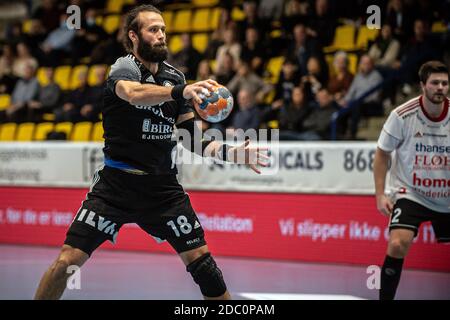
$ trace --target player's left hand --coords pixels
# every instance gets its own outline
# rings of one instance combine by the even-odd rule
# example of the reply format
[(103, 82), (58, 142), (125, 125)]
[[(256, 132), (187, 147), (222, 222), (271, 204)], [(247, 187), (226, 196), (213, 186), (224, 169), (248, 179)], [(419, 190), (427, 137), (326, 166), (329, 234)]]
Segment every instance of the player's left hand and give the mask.
[(268, 147), (256, 147), (250, 146), (250, 140), (246, 140), (242, 145), (235, 147), (230, 148), (228, 152), (228, 158), (233, 162), (239, 164), (246, 164), (254, 171), (258, 174), (261, 174), (261, 172), (257, 166), (266, 167), (270, 164), (266, 161), (270, 158), (265, 154), (262, 153), (262, 151), (268, 151)]

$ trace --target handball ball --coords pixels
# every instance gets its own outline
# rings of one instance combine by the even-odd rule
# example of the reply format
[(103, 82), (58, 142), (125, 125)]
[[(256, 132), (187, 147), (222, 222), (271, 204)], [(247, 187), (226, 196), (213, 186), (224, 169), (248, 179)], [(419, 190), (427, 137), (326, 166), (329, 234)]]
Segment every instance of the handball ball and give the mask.
[(233, 108), (234, 102), (233, 97), (230, 92), (226, 87), (220, 85), (214, 87), (209, 96), (202, 94), (198, 94), (202, 101), (201, 105), (194, 101), (194, 106), (196, 111), (203, 120), (213, 123), (217, 123), (227, 118), (230, 114)]

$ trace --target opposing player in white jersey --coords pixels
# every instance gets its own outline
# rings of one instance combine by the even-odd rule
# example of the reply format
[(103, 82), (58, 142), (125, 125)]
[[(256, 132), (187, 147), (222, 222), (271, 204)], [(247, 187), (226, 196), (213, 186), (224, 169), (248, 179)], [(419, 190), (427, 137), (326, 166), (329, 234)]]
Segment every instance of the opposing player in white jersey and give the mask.
[[(420, 82), (423, 94), (401, 105), (391, 112), (380, 135), (374, 162), (374, 173), (377, 208), (381, 213), (390, 216), (388, 248), (381, 274), (380, 300), (394, 300), (401, 273), (404, 259), (422, 222), (431, 221), (438, 242), (450, 242), (450, 120), (448, 92), (449, 88), (449, 79), (448, 68), (440, 61), (431, 61), (422, 65), (419, 71)], [(389, 188), (390, 196), (385, 191), (386, 175), (390, 171)], [(392, 166), (389, 171), (389, 161)]]

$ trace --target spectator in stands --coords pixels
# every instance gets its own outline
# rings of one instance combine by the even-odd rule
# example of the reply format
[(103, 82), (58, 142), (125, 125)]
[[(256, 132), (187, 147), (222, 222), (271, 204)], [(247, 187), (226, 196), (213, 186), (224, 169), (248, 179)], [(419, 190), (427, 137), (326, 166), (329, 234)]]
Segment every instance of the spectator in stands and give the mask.
[(330, 139), (330, 128), (332, 120), (332, 115), (340, 109), (327, 89), (323, 88), (317, 93), (316, 98), (315, 106), (310, 107), (312, 110), (303, 122), (303, 128), (304, 132), (299, 135), (300, 140), (326, 140)]
[(292, 92), (295, 86), (299, 83), (300, 79), (298, 71), (298, 67), (294, 61), (286, 59), (283, 63), (279, 79), (275, 87), (275, 94), (274, 99), (275, 101), (280, 100), (282, 104), (288, 104), (291, 100)]
[(187, 80), (195, 80), (198, 66), (203, 57), (198, 50), (194, 48), (192, 44), (192, 40), (190, 34), (186, 33), (181, 35), (182, 49), (178, 52), (174, 54), (170, 62), (176, 67), (180, 69), (180, 71), (184, 73)]
[(414, 16), (411, 8), (406, 5), (403, 0), (390, 0), (387, 6), (386, 15), (386, 23), (390, 25), (394, 36), (401, 42), (405, 42), (411, 36), (413, 27), (413, 22)]
[(224, 44), (218, 48), (217, 52), (216, 61), (216, 69), (217, 73), (222, 73), (224, 56), (226, 52), (227, 52), (233, 56), (234, 61), (239, 61), (241, 53), (241, 44), (237, 40), (235, 36), (235, 30), (230, 28), (225, 30), (224, 37)]
[(307, 27), (307, 34), (311, 37), (316, 40), (321, 47), (329, 46), (333, 41), (335, 31), (337, 24), (337, 19), (330, 8), (328, 0), (315, 0), (315, 11), (310, 17)]
[(224, 57), (221, 71), (215, 73), (218, 83), (222, 84), (226, 84), (230, 82), (236, 74), (235, 67), (235, 61), (233, 57), (230, 53), (226, 52), (224, 55)]
[(48, 83), (44, 85), (39, 88), (39, 93), (36, 99), (32, 99), (28, 104), (28, 117), (27, 121), (36, 122), (42, 121), (42, 117), (44, 113), (53, 113), (54, 110), (58, 108), (61, 101), (62, 95), (61, 90), (58, 84), (54, 80), (54, 68), (49, 67), (45, 69), (46, 78), (48, 79)]
[(14, 75), (17, 77), (23, 78), (27, 72), (27, 68), (29, 64), (33, 65), (34, 69), (36, 70), (38, 66), (38, 61), (32, 56), (28, 47), (26, 43), (22, 41), (16, 44), (17, 55), (15, 59), (14, 58), (13, 71)]
[(349, 69), (349, 62), (348, 57), (346, 52), (342, 51), (339, 51), (335, 53), (333, 61), (333, 73), (329, 80), (327, 88), (329, 93), (333, 95), (335, 100), (338, 101), (342, 99), (346, 94), (350, 87), (353, 80), (354, 76)]
[(398, 59), (400, 51), (400, 43), (397, 39), (393, 38), (392, 29), (389, 24), (384, 24), (379, 35), (375, 41), (369, 49), (368, 54), (374, 62), (375, 66), (383, 69), (387, 68), (392, 69), (398, 69), (399, 65)]
[[(198, 66), (196, 81), (200, 81), (204, 80), (211, 79), (215, 80), (216, 78), (212, 71), (211, 67), (208, 60), (201, 60)], [(221, 83), (225, 83), (223, 82), (218, 82)]]
[(99, 116), (101, 112), (101, 107), (103, 102), (103, 98), (104, 88), (106, 77), (106, 65), (99, 65), (94, 67), (95, 83), (97, 83), (93, 86), (89, 86), (87, 90), (87, 103), (81, 107), (80, 112), (80, 121), (86, 121), (95, 122), (99, 121)]
[(87, 81), (87, 71), (82, 70), (78, 76), (79, 83), (79, 87), (73, 91), (69, 92), (64, 100), (63, 106), (55, 111), (55, 121), (58, 122), (65, 122), (63, 121), (76, 122), (85, 121), (86, 115), (92, 111), (93, 111), (93, 107), (90, 88)]
[(326, 87), (328, 82), (328, 70), (325, 63), (319, 57), (313, 56), (308, 59), (307, 66), (307, 74), (301, 78), (301, 85), (305, 91), (307, 101), (311, 101), (321, 88)]
[(11, 96), (11, 105), (5, 110), (6, 120), (8, 121), (20, 123), (27, 120), (29, 107), (29, 102), (33, 100), (38, 96), (39, 92), (39, 84), (37, 78), (35, 77), (36, 69), (35, 65), (29, 61), (25, 66), (23, 78), (19, 79), (16, 84), (14, 88), (13, 92)]
[[(341, 105), (345, 108), (351, 107), (352, 108), (348, 116), (343, 118), (346, 122), (350, 116), (351, 118), (351, 127), (350, 138), (355, 139), (356, 137), (358, 126), (361, 115), (370, 116), (382, 116), (384, 113), (383, 107), (381, 103), (381, 90), (377, 90), (367, 96), (359, 103), (355, 103), (355, 101), (360, 99), (372, 89), (382, 83), (383, 79), (380, 73), (375, 68), (372, 59), (367, 55), (363, 55), (360, 60), (357, 74), (355, 76), (349, 90), (341, 103)], [(344, 124), (344, 130), (346, 130), (346, 124)], [(354, 103), (356, 104), (354, 106), (350, 105)]]
[(260, 31), (262, 38), (264, 38), (268, 29), (268, 23), (261, 19), (258, 14), (258, 5), (257, 1), (253, 0), (245, 0), (242, 5), (245, 17), (242, 21), (239, 21), (238, 25), (238, 35), (237, 39), (243, 42), (245, 38), (245, 32), (249, 27), (253, 27)]
[(397, 82), (389, 80), (394, 78), (401, 64), (399, 60), (400, 48), (400, 42), (396, 39), (393, 38), (391, 27), (389, 24), (385, 24), (376, 40), (370, 48), (368, 54), (374, 62), (377, 70), (380, 72), (384, 79), (387, 79), (383, 88), (383, 96), (387, 98), (386, 102), (393, 106), (396, 100)]
[(275, 0), (261, 0), (258, 7), (258, 15), (263, 21), (267, 21), (269, 23), (272, 21), (279, 21), (282, 15), (283, 11), (283, 1)]
[(252, 92), (247, 89), (240, 89), (237, 97), (239, 109), (238, 111), (234, 113), (230, 128), (235, 130), (238, 129), (242, 129), (245, 131), (251, 129), (258, 130), (260, 122), (259, 114), (259, 110), (254, 99)]
[(297, 86), (292, 89), (291, 99), (286, 102), (280, 99), (273, 102), (271, 106), (262, 113), (261, 118), (261, 122), (267, 122), (271, 120), (277, 120), (280, 132), (279, 136), (280, 140), (300, 140), (303, 129), (303, 122), (309, 114), (311, 110), (306, 102), (304, 93), (302, 88)]
[(7, 43), (2, 46), (2, 54), (0, 57), (0, 94), (11, 94), (17, 81), (17, 77), (13, 74), (13, 66), (15, 58), (14, 49), (12, 44)]
[(76, 29), (69, 29), (66, 23), (67, 16), (65, 13), (60, 15), (60, 26), (49, 33), (47, 37), (44, 41), (41, 46), (42, 53), (41, 55), (44, 66), (56, 66), (59, 64), (61, 64), (63, 59), (68, 57), (72, 48), (72, 43), (74, 38), (76, 34)]
[(285, 32), (285, 34), (291, 34), (293, 31), (295, 25), (299, 24), (303, 25), (307, 23), (307, 19), (309, 6), (309, 2), (305, 1), (295, 0), (289, 0), (285, 2), (284, 13), (283, 17), (281, 19), (281, 26)]
[(253, 27), (249, 27), (246, 31), (245, 42), (242, 47), (240, 58), (246, 61), (250, 61), (250, 65), (252, 70), (258, 75), (262, 76), (264, 69), (264, 62), (267, 57), (265, 46), (260, 38), (258, 30)]
[(60, 22), (60, 18), (61, 10), (58, 8), (56, 0), (42, 0), (41, 4), (38, 6), (32, 15), (32, 18), (35, 19), (40, 20), (46, 31), (48, 33), (59, 27)]
[(79, 64), (81, 58), (90, 56), (94, 48), (97, 44), (102, 42), (108, 38), (108, 35), (104, 29), (96, 24), (96, 13), (95, 9), (90, 8), (86, 10), (84, 19), (81, 22), (81, 28), (77, 30), (75, 36), (73, 40), (72, 53), (72, 64), (74, 65)]
[(36, 19), (32, 19), (31, 21), (30, 19), (30, 29), (28, 33), (24, 34), (24, 40), (27, 44), (29, 48), (31, 55), (35, 57), (39, 57), (40, 52), (39, 48), (40, 44), (44, 41), (47, 35), (47, 34), (41, 20)]
[(237, 72), (233, 78), (227, 85), (227, 87), (234, 95), (238, 92), (245, 88), (256, 100), (256, 103), (262, 103), (267, 94), (272, 90), (272, 85), (265, 83), (261, 77), (260, 77), (251, 70), (248, 62), (244, 61), (240, 61), (238, 65)]
[(223, 36), (226, 30), (230, 28), (236, 31), (237, 26), (235, 22), (231, 18), (231, 14), (229, 9), (222, 7), (220, 9), (219, 22), (218, 26), (211, 34), (209, 38), (207, 47), (204, 53), (205, 58), (209, 60), (216, 59), (218, 49), (224, 42)]
[(285, 55), (286, 59), (292, 60), (296, 60), (299, 67), (299, 71), (301, 76), (307, 75), (307, 63), (310, 57), (314, 56), (318, 56), (321, 54), (319, 49), (315, 40), (308, 38), (305, 25), (301, 24), (296, 24), (293, 30), (294, 41), (289, 44)]
[(408, 42), (404, 48), (401, 60), (401, 82), (405, 84), (402, 89), (402, 92), (406, 95), (410, 94), (414, 85), (419, 82), (417, 71), (423, 63), (427, 61), (440, 59), (439, 52), (436, 47), (437, 45), (436, 41), (433, 41), (429, 32), (429, 26), (421, 19), (414, 20), (414, 37)]
[[(105, 64), (110, 65), (114, 63), (118, 57), (124, 56), (126, 52), (123, 45), (123, 41), (126, 40), (123, 27), (120, 27), (111, 35), (107, 39), (107, 40), (100, 43), (93, 49), (90, 60), (91, 64)], [(123, 26), (123, 16), (121, 16), (121, 21), (120, 25)]]

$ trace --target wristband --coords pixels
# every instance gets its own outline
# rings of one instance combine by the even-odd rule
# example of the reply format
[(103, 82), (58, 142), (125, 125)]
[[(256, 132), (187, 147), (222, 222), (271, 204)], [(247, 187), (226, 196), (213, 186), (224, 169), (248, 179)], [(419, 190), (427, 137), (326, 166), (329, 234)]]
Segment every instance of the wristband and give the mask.
[(183, 99), (184, 101), (183, 92), (186, 86), (186, 84), (178, 84), (180, 85), (176, 85), (172, 88), (171, 95), (172, 99), (175, 100), (179, 100)]

